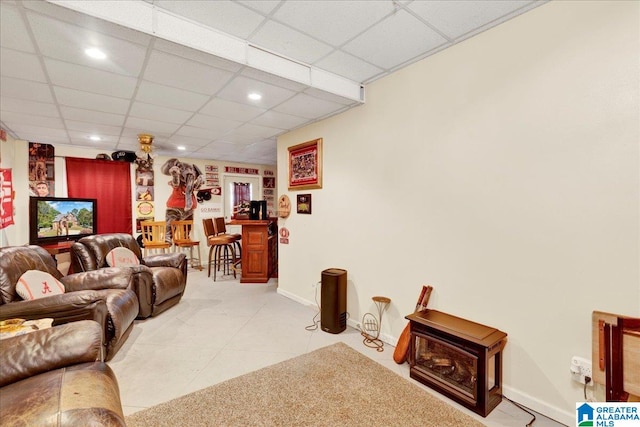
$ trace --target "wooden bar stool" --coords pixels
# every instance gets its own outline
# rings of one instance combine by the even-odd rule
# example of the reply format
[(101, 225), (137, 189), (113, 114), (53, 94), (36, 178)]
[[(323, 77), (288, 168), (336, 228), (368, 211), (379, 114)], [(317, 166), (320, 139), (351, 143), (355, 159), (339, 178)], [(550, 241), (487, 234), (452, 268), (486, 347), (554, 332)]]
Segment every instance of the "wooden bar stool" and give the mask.
[[(202, 268), (200, 250), (200, 241), (191, 240), (191, 234), (193, 231), (193, 220), (172, 220), (170, 224), (172, 232), (172, 238), (175, 252), (180, 252), (186, 249), (188, 250), (188, 261), (192, 268), (198, 268), (201, 272)], [(197, 259), (194, 255), (194, 246), (197, 250)]]
[(241, 240), (242, 235), (237, 233), (232, 233), (230, 234), (226, 232), (226, 226), (224, 217), (215, 217), (214, 220), (214, 228), (216, 236), (221, 236), (231, 237), (236, 248), (237, 255), (240, 260), (242, 256)]
[(208, 277), (211, 277), (211, 263), (213, 257), (214, 269), (214, 282), (216, 279), (216, 270), (217, 272), (222, 265), (223, 268), (223, 274), (229, 274), (232, 269), (234, 278), (236, 278), (236, 270), (232, 266), (236, 256), (232, 238), (223, 235), (219, 236), (215, 236), (214, 222), (212, 218), (205, 218), (203, 221), (203, 227), (205, 234), (207, 237), (207, 243), (209, 247), (208, 266)]
[(141, 221), (141, 231), (143, 246), (143, 251), (144, 257), (158, 251), (165, 254), (171, 247), (171, 243), (166, 241), (166, 221)]

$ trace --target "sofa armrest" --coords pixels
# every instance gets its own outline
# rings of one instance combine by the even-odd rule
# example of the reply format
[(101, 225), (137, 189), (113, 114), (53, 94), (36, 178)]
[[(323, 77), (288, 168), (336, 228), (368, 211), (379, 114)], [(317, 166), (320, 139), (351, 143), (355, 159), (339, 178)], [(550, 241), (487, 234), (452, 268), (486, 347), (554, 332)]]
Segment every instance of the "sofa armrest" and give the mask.
[(173, 267), (182, 270), (184, 265), (186, 267), (186, 255), (183, 253), (175, 253), (168, 253), (149, 255), (143, 258), (143, 263), (149, 267)]
[(85, 362), (102, 361), (102, 328), (96, 321), (87, 321), (74, 322), (36, 331), (2, 340), (0, 347), (0, 387), (48, 371)]
[(4, 320), (14, 318), (21, 318), (29, 320), (43, 318), (53, 318), (55, 325), (81, 320), (95, 320), (106, 328), (107, 310), (106, 301), (103, 295), (96, 291), (82, 291), (62, 294), (35, 300), (18, 301), (0, 305), (0, 320)]
[(128, 268), (109, 267), (97, 270), (71, 274), (60, 279), (64, 285), (67, 292), (72, 292), (84, 290), (122, 289), (133, 289), (133, 272)]

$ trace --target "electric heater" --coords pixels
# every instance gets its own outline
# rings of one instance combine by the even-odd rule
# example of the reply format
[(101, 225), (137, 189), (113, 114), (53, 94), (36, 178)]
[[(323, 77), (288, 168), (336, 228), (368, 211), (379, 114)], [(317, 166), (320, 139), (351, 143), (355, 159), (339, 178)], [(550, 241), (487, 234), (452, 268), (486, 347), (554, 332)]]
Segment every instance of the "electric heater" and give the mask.
[(321, 309), (320, 318), (321, 328), (323, 331), (335, 334), (342, 332), (346, 329), (347, 312), (347, 271), (342, 269), (333, 268), (322, 271), (321, 282)]

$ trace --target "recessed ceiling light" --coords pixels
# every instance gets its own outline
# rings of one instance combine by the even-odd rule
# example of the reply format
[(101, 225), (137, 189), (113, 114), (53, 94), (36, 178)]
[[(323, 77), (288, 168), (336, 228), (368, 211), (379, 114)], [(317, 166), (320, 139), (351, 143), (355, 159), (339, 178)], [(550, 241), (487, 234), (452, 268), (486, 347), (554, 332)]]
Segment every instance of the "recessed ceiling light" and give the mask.
[(89, 136), (89, 139), (93, 141), (99, 141), (102, 139), (98, 136), (96, 135), (93, 135)]
[(186, 148), (185, 146), (177, 146), (177, 148), (176, 146), (177, 150), (183, 151), (187, 149)]
[(85, 54), (86, 54), (92, 58), (97, 59), (104, 59), (106, 58), (106, 54), (104, 52), (97, 48), (89, 48), (85, 50)]
[(254, 100), (260, 100), (262, 97), (263, 96), (257, 93), (250, 93), (248, 96), (249, 99)]

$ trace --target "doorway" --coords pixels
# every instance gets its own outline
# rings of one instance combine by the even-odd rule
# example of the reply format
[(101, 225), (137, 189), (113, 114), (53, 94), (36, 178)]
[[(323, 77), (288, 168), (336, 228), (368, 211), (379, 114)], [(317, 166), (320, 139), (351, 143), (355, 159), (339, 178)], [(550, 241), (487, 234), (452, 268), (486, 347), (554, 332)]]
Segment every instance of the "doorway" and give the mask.
[[(230, 221), (233, 214), (234, 206), (238, 205), (241, 201), (262, 200), (261, 178), (258, 176), (236, 175), (223, 175), (223, 190), (224, 216), (226, 221)], [(248, 200), (236, 200), (237, 196), (235, 195), (241, 195), (242, 198), (249, 197)]]

